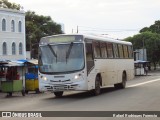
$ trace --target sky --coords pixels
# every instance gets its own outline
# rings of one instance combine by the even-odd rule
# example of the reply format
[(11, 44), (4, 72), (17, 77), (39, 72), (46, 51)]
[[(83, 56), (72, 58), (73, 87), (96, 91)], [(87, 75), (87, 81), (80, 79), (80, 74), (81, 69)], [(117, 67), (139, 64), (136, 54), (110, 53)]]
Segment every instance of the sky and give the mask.
[(143, 28), (144, 27), (148, 27), (153, 24), (156, 20), (160, 20), (160, 0), (9, 0), (7, 1), (12, 2), (22, 5), (25, 12), (29, 10), (37, 12), (35, 13), (37, 14), (47, 16), (51, 16), (52, 19), (57, 23), (64, 23), (65, 33), (76, 33), (77, 31), (77, 25), (78, 27), (78, 31), (79, 33), (83, 33), (103, 35), (114, 38), (122, 39), (139, 33), (139, 30)]

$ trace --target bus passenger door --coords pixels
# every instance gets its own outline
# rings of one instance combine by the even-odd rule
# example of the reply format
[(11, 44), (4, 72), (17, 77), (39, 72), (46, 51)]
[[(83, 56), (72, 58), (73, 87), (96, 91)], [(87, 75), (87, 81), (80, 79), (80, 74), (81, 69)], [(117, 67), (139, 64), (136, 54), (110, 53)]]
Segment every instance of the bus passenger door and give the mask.
[(92, 43), (86, 43), (86, 57), (87, 71), (87, 75), (90, 73), (94, 66), (94, 62), (93, 55)]

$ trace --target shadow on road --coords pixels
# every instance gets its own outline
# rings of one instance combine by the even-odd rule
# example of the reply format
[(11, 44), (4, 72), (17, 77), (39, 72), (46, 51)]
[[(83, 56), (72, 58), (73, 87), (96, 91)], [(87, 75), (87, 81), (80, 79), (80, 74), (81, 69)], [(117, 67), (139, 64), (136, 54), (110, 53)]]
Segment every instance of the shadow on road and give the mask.
[(103, 96), (105, 94), (107, 94), (118, 90), (113, 87), (108, 87), (106, 88), (102, 88), (101, 90), (101, 94), (97, 96), (94, 96), (94, 95), (93, 91), (89, 91), (85, 92), (75, 93), (65, 94), (61, 97), (55, 97), (53, 93), (53, 97), (49, 98), (45, 98), (45, 100), (56, 99), (66, 99), (70, 98), (75, 99), (79, 99), (90, 98), (94, 97)]

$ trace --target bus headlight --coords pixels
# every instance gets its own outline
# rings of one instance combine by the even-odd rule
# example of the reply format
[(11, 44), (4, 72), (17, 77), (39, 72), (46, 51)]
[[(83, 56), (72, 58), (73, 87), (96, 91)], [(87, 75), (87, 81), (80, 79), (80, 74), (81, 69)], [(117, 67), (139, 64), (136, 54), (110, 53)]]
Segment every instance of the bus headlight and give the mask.
[(79, 75), (75, 75), (74, 78), (74, 79), (78, 79), (79, 77)]
[(74, 78), (75, 80), (76, 78), (76, 80), (80, 78), (81, 74), (77, 74), (79, 75), (75, 75)]
[(47, 81), (47, 77), (43, 77), (43, 80), (46, 81)]

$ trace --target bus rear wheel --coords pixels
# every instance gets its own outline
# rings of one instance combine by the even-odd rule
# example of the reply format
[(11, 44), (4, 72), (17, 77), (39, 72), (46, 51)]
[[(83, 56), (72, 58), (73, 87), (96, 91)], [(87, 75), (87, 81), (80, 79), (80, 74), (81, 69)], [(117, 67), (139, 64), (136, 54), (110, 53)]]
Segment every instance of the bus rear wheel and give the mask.
[(117, 84), (114, 84), (114, 87), (117, 89), (124, 89), (126, 86), (127, 77), (125, 72), (123, 72), (122, 77), (122, 82)]
[(54, 92), (54, 95), (57, 97), (62, 97), (63, 93), (63, 91), (58, 91), (60, 92)]

